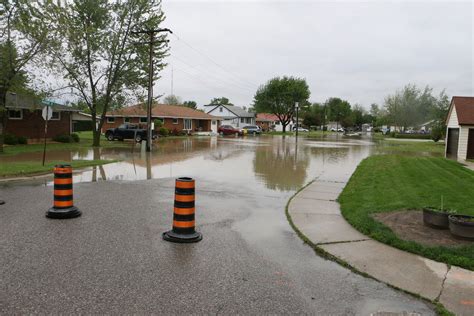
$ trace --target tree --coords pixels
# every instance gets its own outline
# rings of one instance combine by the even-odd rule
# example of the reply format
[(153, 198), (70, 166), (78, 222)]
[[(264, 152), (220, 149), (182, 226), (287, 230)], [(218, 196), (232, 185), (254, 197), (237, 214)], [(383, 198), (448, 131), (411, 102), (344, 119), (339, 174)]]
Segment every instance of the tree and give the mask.
[(7, 124), (6, 105), (7, 96), (8, 92), (14, 92), (18, 93), (31, 92), (28, 88), (29, 78), (25, 68), (31, 66), (45, 47), (47, 33), (47, 29), (39, 27), (40, 22), (37, 9), (25, 0), (0, 0), (0, 152), (3, 152), (4, 136)]
[(337, 130), (340, 123), (343, 127), (347, 127), (352, 124), (351, 111), (351, 107), (349, 102), (338, 98), (329, 98), (326, 102), (327, 107), (329, 115), (329, 119), (337, 122)]
[(303, 107), (307, 104), (310, 93), (308, 86), (305, 79), (283, 76), (285, 77), (276, 77), (270, 80), (258, 89), (254, 97), (254, 107), (257, 113), (268, 112), (276, 115), (281, 123), (284, 134), (286, 131), (286, 127), (293, 118), (295, 109), (295, 103), (299, 102), (301, 107)]
[(433, 94), (433, 89), (427, 86), (422, 90), (415, 85), (411, 84), (407, 84), (403, 89), (399, 90), (394, 94), (386, 97), (384, 107), (387, 113), (387, 117), (390, 123), (394, 124), (404, 129), (408, 127), (414, 127), (429, 120), (434, 120), (441, 123), (445, 119), (449, 105), (449, 99), (443, 90), (437, 98)]
[(229, 99), (225, 97), (222, 97), (218, 98), (213, 98), (210, 102), (210, 104), (215, 105), (232, 105), (234, 104), (230, 103)]
[(366, 110), (360, 105), (359, 104), (355, 104), (352, 109), (352, 119), (353, 125), (359, 128), (361, 128), (362, 124), (367, 123), (364, 118), (367, 114)]
[[(85, 103), (90, 110), (93, 127), (93, 146), (100, 146), (100, 131), (105, 121), (107, 111), (120, 104), (127, 98), (132, 97), (132, 93), (143, 93), (148, 81), (148, 61), (149, 47), (145, 44), (151, 39), (145, 34), (136, 35), (132, 31), (158, 29), (164, 18), (160, 0), (72, 0), (70, 1), (53, 1), (45, 3), (43, 14), (44, 27), (52, 30), (52, 38), (48, 48), (51, 63), (64, 78), (77, 96)], [(166, 55), (167, 51), (166, 44), (162, 42), (154, 46), (153, 54), (155, 74), (165, 66), (160, 62)], [(160, 41), (165, 41), (167, 35), (161, 34), (154, 39)], [(95, 123), (97, 116), (100, 119), (97, 127)]]
[(192, 109), (197, 109), (197, 103), (194, 101), (186, 101), (182, 103), (184, 104), (183, 105)]
[(182, 102), (180, 97), (173, 95), (169, 95), (165, 97), (163, 103), (169, 105), (180, 105)]
[(302, 112), (303, 123), (304, 125), (309, 127), (314, 126), (321, 126), (324, 120), (324, 106), (321, 104), (317, 103), (313, 103), (313, 104), (309, 106), (305, 109)]

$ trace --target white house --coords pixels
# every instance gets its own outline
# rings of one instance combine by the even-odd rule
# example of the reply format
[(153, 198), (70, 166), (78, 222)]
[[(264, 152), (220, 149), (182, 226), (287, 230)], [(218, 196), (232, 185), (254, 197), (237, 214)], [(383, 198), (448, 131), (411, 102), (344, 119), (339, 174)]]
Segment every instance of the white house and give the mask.
[(451, 102), (448, 115), (446, 122), (447, 126), (445, 148), (445, 156), (451, 158), (459, 160), (474, 159), (474, 97), (464, 97), (454, 96)]
[(222, 118), (221, 125), (230, 125), (236, 127), (243, 127), (247, 125), (256, 125), (255, 117), (255, 113), (250, 113), (239, 107), (231, 105), (210, 105), (206, 105), (206, 108), (210, 108), (210, 110), (206, 109), (206, 113)]

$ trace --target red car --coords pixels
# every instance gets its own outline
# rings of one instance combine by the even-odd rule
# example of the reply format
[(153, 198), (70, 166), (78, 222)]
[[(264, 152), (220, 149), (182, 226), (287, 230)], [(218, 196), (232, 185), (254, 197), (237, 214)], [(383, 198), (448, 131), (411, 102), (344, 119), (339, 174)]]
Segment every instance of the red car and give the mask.
[(218, 128), (218, 133), (222, 135), (236, 135), (241, 136), (243, 135), (243, 131), (240, 129), (234, 128), (233, 126), (229, 125), (223, 125)]

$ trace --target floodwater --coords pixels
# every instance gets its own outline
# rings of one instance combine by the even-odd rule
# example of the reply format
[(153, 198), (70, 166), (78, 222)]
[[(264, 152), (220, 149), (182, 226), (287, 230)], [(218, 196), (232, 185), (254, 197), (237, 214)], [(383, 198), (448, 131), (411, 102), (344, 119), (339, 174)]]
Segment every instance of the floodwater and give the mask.
[[(6, 200), (5, 210), (19, 210), (0, 212), (0, 229), (7, 232), (0, 241), (9, 254), (0, 258), (0, 265), (13, 272), (0, 275), (0, 281), (22, 291), (7, 296), (4, 312), (19, 313), (41, 306), (39, 312), (73, 313), (79, 311), (143, 313), (145, 305), (155, 312), (168, 313), (278, 314), (367, 315), (380, 311), (399, 313), (410, 311), (428, 315), (434, 314), (432, 307), (424, 302), (369, 279), (355, 274), (333, 262), (320, 258), (298, 238), (286, 219), (284, 209), (289, 198), (297, 190), (315, 178), (328, 181), (346, 181), (362, 159), (379, 151), (370, 138), (349, 138), (335, 136), (313, 139), (277, 136), (191, 138), (166, 140), (156, 143), (151, 154), (131, 142), (129, 148), (106, 148), (75, 151), (48, 152), (48, 159), (69, 161), (73, 159), (120, 159), (120, 162), (78, 171), (74, 176), (75, 190), (77, 205), (83, 212), (83, 216), (76, 220), (58, 222), (45, 220), (44, 212), (51, 204), (51, 190), (51, 177), (3, 184), (2, 198)], [(201, 243), (189, 245), (188, 251), (160, 240), (160, 233), (170, 228), (174, 188), (172, 179), (181, 176), (196, 178), (197, 228), (205, 237)], [(55, 273), (73, 266), (76, 270), (73, 281), (61, 279), (66, 272)], [(65, 296), (62, 287), (66, 287), (74, 301), (64, 303), (59, 297)], [(16, 286), (23, 275), (28, 275), (28, 286)], [(15, 160), (36, 158), (31, 154), (15, 156)], [(46, 290), (48, 298), (39, 297), (37, 289)], [(173, 293), (179, 293), (181, 304), (177, 304)], [(79, 265), (77, 257), (87, 254)]]
[[(240, 137), (197, 137), (181, 139), (162, 140), (155, 144), (152, 153), (145, 152), (144, 145), (130, 143), (130, 147), (114, 148), (104, 148), (58, 151), (47, 152), (47, 160), (68, 162), (72, 160), (112, 159), (120, 160), (120, 162), (84, 169), (75, 173), (74, 182), (92, 182), (110, 180), (125, 180), (129, 181), (186, 176), (193, 177), (200, 181), (210, 180), (225, 183), (231, 182), (235, 185), (281, 191), (295, 191), (310, 181), (324, 173), (343, 174), (353, 171), (360, 161), (374, 151), (370, 138), (354, 139), (333, 136), (322, 139), (311, 139), (280, 136)], [(41, 153), (27, 153), (19, 155), (2, 157), (0, 163), (7, 163), (11, 160), (20, 161), (41, 160)], [(50, 183), (50, 178), (38, 181)]]

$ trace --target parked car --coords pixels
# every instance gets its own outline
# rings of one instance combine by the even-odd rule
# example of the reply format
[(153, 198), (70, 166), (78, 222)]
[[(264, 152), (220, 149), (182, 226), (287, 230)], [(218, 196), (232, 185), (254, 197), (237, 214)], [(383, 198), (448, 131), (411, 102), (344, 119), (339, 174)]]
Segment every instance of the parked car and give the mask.
[[(298, 127), (298, 132), (309, 132), (309, 130), (302, 127)], [(296, 131), (296, 127), (293, 127), (293, 131)]]
[(343, 128), (339, 128), (337, 129), (333, 127), (332, 129), (331, 127), (331, 131), (334, 132), (344, 132), (344, 129)]
[[(112, 141), (116, 139), (120, 140), (129, 139), (134, 139), (137, 143), (147, 139), (147, 130), (138, 128), (138, 126), (133, 124), (123, 124), (119, 126), (120, 127), (107, 129), (105, 133), (105, 136), (108, 141)], [(152, 133), (152, 139), (156, 139), (157, 137), (154, 130)]]
[(218, 128), (218, 133), (222, 135), (234, 135), (243, 136), (244, 132), (242, 129), (234, 128), (233, 126), (229, 125), (223, 125)]
[(259, 126), (253, 125), (249, 125), (247, 126), (243, 126), (245, 127), (241, 128), (247, 132), (247, 134), (252, 134), (256, 135), (257, 134), (261, 134), (262, 131), (261, 130)]

